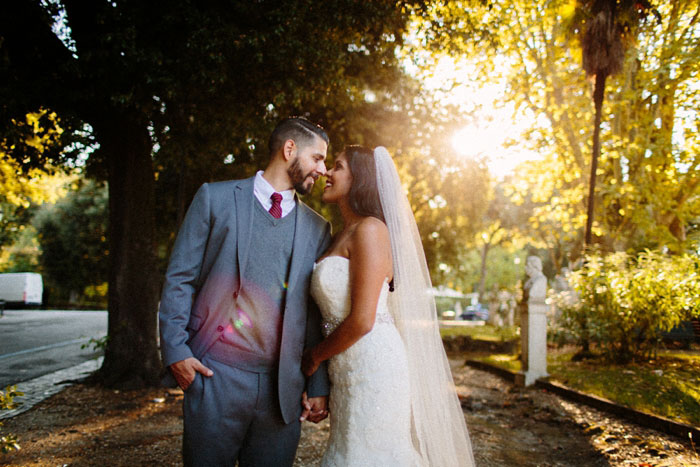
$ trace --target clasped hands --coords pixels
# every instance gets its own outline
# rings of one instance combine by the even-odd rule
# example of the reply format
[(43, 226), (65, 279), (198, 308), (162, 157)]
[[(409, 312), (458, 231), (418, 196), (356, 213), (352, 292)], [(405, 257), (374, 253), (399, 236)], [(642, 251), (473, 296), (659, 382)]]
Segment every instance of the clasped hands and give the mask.
[(302, 395), (302, 403), (303, 411), (300, 417), (300, 421), (303, 421), (307, 420), (317, 424), (328, 416), (327, 404), (328, 398), (327, 396), (311, 397), (312, 398), (307, 397), (307, 393), (305, 391)]
[[(308, 398), (305, 391), (302, 396), (302, 403), (304, 410), (300, 418), (301, 421), (308, 420), (317, 423), (324, 419), (328, 416), (327, 402), (328, 398), (324, 396)], [(321, 363), (314, 360), (311, 348), (304, 353), (302, 358), (301, 369), (305, 376), (310, 377), (318, 368)]]

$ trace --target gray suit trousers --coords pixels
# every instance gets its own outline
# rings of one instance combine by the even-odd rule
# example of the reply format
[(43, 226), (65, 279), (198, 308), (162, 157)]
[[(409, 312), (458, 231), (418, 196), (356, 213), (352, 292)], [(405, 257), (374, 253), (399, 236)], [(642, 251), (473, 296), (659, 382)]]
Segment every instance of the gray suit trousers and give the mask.
[(212, 377), (206, 377), (198, 373), (195, 379), (185, 392), (183, 408), (184, 416), (183, 457), (185, 466), (234, 466), (237, 460), (240, 467), (259, 466), (292, 466), (300, 436), (301, 426), (297, 419), (286, 425), (281, 414), (277, 392), (277, 369), (268, 373), (247, 371), (239, 369), (205, 356), (201, 362), (215, 373)]

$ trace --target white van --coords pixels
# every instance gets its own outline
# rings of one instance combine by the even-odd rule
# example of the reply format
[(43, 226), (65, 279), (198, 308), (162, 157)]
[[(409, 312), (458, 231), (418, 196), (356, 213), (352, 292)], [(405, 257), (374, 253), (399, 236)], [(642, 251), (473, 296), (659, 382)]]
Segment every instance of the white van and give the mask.
[(40, 273), (2, 273), (0, 276), (0, 301), (5, 301), (8, 306), (42, 305), (43, 282)]

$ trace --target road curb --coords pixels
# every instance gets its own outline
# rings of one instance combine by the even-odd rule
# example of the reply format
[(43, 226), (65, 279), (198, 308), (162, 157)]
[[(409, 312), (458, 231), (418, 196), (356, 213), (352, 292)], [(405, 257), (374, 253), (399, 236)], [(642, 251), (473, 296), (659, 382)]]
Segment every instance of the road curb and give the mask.
[[(679, 422), (663, 417), (636, 410), (616, 403), (610, 400), (575, 390), (556, 382), (548, 381), (544, 379), (538, 379), (535, 384), (536, 388), (544, 389), (575, 402), (581, 403), (602, 411), (615, 415), (638, 425), (678, 437), (687, 441), (692, 434), (692, 440), (700, 440), (700, 429), (691, 425)], [(474, 368), (492, 373), (512, 383), (515, 381), (516, 373), (510, 371), (491, 364), (468, 359), (465, 364)]]
[(75, 366), (56, 371), (31, 380), (26, 381), (16, 384), (17, 390), (25, 394), (22, 396), (16, 396), (15, 401), (21, 405), (14, 409), (0, 412), (0, 420), (11, 418), (27, 411), (40, 402), (73, 384), (76, 379), (83, 377), (99, 369), (102, 363), (103, 357), (87, 361)]

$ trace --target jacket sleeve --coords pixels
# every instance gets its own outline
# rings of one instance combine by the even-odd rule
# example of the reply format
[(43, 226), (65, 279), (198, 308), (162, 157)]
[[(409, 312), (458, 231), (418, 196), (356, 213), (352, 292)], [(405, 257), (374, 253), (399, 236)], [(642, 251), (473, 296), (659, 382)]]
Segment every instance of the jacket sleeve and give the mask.
[(192, 352), (187, 343), (189, 336), (187, 329), (194, 300), (200, 286), (199, 280), (210, 230), (210, 200), (208, 186), (204, 183), (197, 192), (190, 206), (177, 236), (166, 273), (159, 311), (160, 342), (163, 361), (166, 366), (193, 356)]
[[(311, 297), (309, 297), (308, 304), (305, 348), (311, 348), (318, 344), (323, 338), (321, 330), (322, 324), (321, 315), (317, 305)], [(308, 397), (328, 396), (330, 392), (330, 385), (326, 360), (319, 367), (316, 372), (307, 379), (306, 389)], [(330, 224), (326, 223), (322, 241), (316, 254), (316, 260), (328, 249), (331, 243)]]

